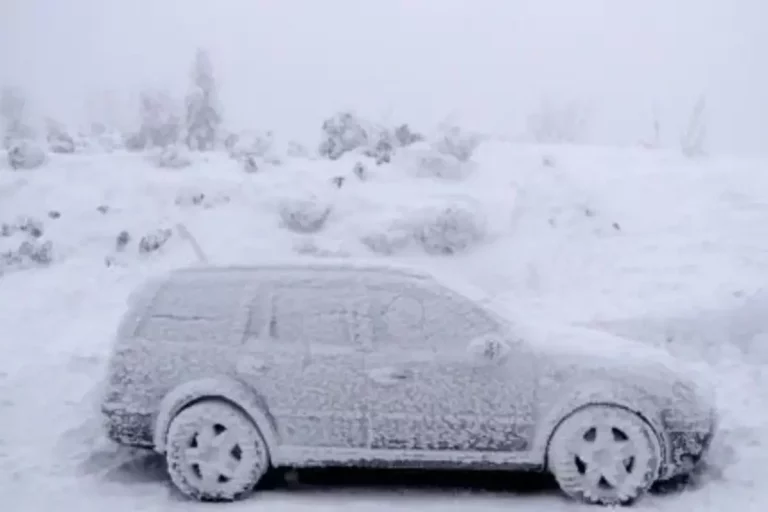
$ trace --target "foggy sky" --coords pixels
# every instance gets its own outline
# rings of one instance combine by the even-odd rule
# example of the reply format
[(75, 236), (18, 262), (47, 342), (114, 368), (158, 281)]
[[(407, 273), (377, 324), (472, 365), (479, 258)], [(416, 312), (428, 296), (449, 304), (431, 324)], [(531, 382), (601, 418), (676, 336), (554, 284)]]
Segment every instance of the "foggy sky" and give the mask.
[(697, 97), (707, 95), (711, 149), (725, 151), (768, 151), (768, 0), (0, 0), (0, 83), (24, 86), (39, 111), (75, 122), (106, 108), (105, 91), (111, 91), (113, 114), (122, 119), (132, 111), (127, 95), (145, 86), (160, 87), (183, 95), (194, 50), (200, 45), (210, 49), (228, 119), (235, 126), (265, 129), (300, 137), (317, 131), (320, 119), (343, 107), (377, 118), (427, 127), (448, 118), (463, 125), (510, 136), (519, 135), (527, 117), (543, 99), (556, 102), (577, 101), (591, 110), (589, 141), (600, 143), (632, 143), (652, 134), (653, 111), (658, 112), (664, 140), (673, 145)]

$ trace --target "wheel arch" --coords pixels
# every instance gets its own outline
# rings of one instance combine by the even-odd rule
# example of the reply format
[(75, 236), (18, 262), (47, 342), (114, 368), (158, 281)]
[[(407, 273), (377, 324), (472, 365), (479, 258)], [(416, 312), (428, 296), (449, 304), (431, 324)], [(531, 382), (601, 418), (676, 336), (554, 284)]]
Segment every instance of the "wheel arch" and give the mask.
[(278, 443), (277, 427), (274, 419), (269, 413), (266, 402), (258, 393), (240, 381), (229, 377), (210, 377), (185, 383), (175, 388), (162, 399), (155, 422), (153, 432), (153, 442), (155, 451), (159, 453), (165, 453), (167, 445), (167, 436), (171, 421), (182, 410), (196, 403), (210, 399), (216, 399), (225, 401), (244, 412), (255, 423), (263, 437), (270, 455), (274, 453)]
[(609, 388), (602, 386), (586, 387), (560, 401), (545, 414), (539, 424), (538, 433), (534, 442), (535, 455), (544, 470), (548, 469), (548, 453), (551, 441), (558, 427), (567, 419), (578, 412), (590, 407), (598, 406), (619, 408), (627, 411), (637, 416), (651, 428), (656, 438), (660, 451), (661, 462), (658, 478), (662, 478), (667, 471), (668, 466), (669, 444), (664, 426), (661, 420), (660, 412), (651, 399), (633, 389), (614, 385)]

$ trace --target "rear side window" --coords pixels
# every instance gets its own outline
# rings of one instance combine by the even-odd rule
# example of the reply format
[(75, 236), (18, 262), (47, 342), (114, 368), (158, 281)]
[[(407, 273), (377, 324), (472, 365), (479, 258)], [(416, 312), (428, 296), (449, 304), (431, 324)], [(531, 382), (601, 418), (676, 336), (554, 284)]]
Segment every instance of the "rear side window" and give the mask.
[(184, 282), (172, 282), (161, 288), (153, 300), (137, 330), (136, 336), (153, 341), (226, 343), (230, 341), (234, 321), (240, 306), (245, 287), (244, 283), (223, 281), (211, 279), (196, 279)]

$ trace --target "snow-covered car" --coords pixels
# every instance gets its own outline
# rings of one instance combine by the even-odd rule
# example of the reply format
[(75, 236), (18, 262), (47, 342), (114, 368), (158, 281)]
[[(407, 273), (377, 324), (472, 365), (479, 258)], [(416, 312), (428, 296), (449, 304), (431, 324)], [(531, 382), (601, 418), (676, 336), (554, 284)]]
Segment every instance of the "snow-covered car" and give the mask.
[(708, 391), (694, 378), (671, 366), (665, 353), (596, 330), (573, 326), (559, 327), (502, 306), (472, 288), (420, 270), (358, 261), (302, 261), (238, 267), (206, 267), (177, 270), (144, 286), (134, 294), (117, 334), (102, 407), (109, 436), (120, 444), (152, 448), (166, 456), (171, 480), (187, 496), (207, 500), (235, 500), (251, 492), (270, 468), (319, 466), (438, 467), (551, 471), (567, 495), (586, 502), (609, 504), (632, 502), (655, 482), (689, 472), (705, 453), (715, 431), (716, 417)]

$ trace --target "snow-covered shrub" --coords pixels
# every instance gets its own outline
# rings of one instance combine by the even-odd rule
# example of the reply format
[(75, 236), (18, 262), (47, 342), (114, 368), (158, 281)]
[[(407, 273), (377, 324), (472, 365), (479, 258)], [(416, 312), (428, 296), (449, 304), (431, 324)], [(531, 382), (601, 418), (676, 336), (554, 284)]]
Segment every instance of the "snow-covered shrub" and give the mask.
[(692, 158), (703, 156), (705, 152), (707, 130), (706, 115), (706, 97), (701, 97), (696, 103), (690, 115), (686, 131), (681, 134), (680, 141), (681, 152), (687, 157)]
[(131, 237), (129, 232), (124, 230), (119, 233), (115, 240), (115, 249), (118, 251), (123, 251), (131, 241)]
[(232, 134), (225, 143), (230, 157), (238, 161), (246, 172), (251, 173), (259, 171), (263, 166), (270, 165), (280, 165), (280, 160), (274, 153), (274, 137), (273, 132), (269, 131), (264, 133), (254, 132), (245, 132), (238, 134)]
[(168, 169), (178, 169), (185, 168), (191, 165), (191, 160), (187, 154), (175, 146), (168, 146), (150, 156), (151, 161), (158, 167)]
[(338, 159), (344, 154), (355, 149), (367, 146), (369, 141), (368, 134), (364, 125), (356, 116), (349, 112), (341, 112), (324, 121), (322, 126), (323, 138), (319, 147), (319, 152), (321, 156), (334, 160)]
[(204, 208), (210, 208), (222, 204), (228, 203), (230, 199), (226, 194), (220, 193), (208, 194), (202, 191), (194, 189), (186, 189), (178, 192), (175, 199), (175, 205), (182, 207), (201, 206)]
[(206, 51), (199, 49), (196, 54), (192, 71), (192, 85), (186, 99), (186, 113), (185, 136), (186, 143), (189, 149), (195, 151), (212, 151), (220, 141), (220, 127), (222, 122), (221, 109), (218, 101), (217, 92), (212, 63)]
[(438, 154), (430, 152), (426, 152), (419, 158), (416, 170), (418, 175), (453, 180), (463, 178), (466, 173), (466, 169), (462, 162), (457, 159), (453, 156), (448, 154)]
[(466, 206), (457, 203), (436, 207), (431, 207), (419, 212), (413, 224), (413, 237), (428, 254), (455, 254), (468, 249), (484, 239), (486, 235), (486, 228), (484, 220), (478, 212)]
[(52, 120), (48, 120), (46, 138), (49, 150), (54, 153), (65, 154), (70, 154), (75, 152), (76, 146), (74, 138), (68, 134), (65, 128), (58, 123)]
[(411, 213), (390, 223), (384, 227), (362, 237), (361, 242), (375, 253), (387, 255), (395, 254), (415, 245), (430, 254), (450, 255), (465, 251), (485, 239), (486, 235), (485, 220), (480, 212), (474, 208), (459, 201), (452, 200), (443, 204), (426, 207)]
[(8, 250), (0, 253), (0, 274), (7, 269), (20, 269), (38, 266), (43, 266), (48, 265), (53, 262), (53, 245), (51, 241), (42, 242), (38, 240), (23, 240), (16, 249)]
[(230, 135), (225, 143), (230, 156), (236, 159), (246, 155), (258, 157), (266, 157), (270, 155), (273, 149), (274, 143), (274, 135), (272, 131), (262, 132), (249, 131)]
[(540, 105), (539, 110), (530, 115), (527, 120), (527, 128), (530, 135), (536, 143), (551, 144), (576, 143), (583, 139), (587, 129), (587, 115), (583, 108), (575, 103), (556, 105), (545, 102)]
[(368, 177), (368, 172), (365, 166), (362, 162), (357, 162), (353, 168), (353, 174), (362, 181), (365, 181)]
[(42, 237), (44, 229), (43, 222), (38, 219), (31, 217), (21, 217), (16, 223), (18, 230), (34, 238), (38, 238)]
[(403, 222), (394, 222), (384, 228), (365, 235), (361, 239), (362, 243), (375, 253), (386, 255), (392, 255), (408, 248), (414, 240), (413, 233), (413, 227)]
[(413, 132), (410, 128), (408, 124), (404, 124), (397, 127), (394, 131), (394, 138), (398, 146), (402, 147), (406, 147), (410, 145), (424, 140), (424, 136), (418, 133)]
[(50, 264), (53, 260), (53, 245), (50, 240), (45, 242), (25, 241), (20, 245), (18, 252), (21, 257), (38, 264), (45, 265)]
[(321, 248), (315, 240), (302, 238), (294, 243), (293, 247), (293, 251), (301, 255), (307, 255), (322, 258), (342, 258), (351, 256), (346, 251), (335, 249)]
[(283, 227), (297, 233), (314, 233), (320, 231), (324, 226), (332, 210), (331, 206), (316, 198), (312, 197), (301, 199), (289, 199), (282, 202), (279, 208), (279, 214)]
[(30, 170), (38, 168), (44, 165), (47, 161), (47, 157), (46, 153), (42, 147), (33, 141), (29, 140), (22, 140), (12, 143), (8, 150), (7, 157), (10, 167), (15, 170)]
[(475, 150), (482, 141), (482, 137), (478, 134), (465, 132), (460, 127), (452, 126), (445, 129), (439, 138), (433, 143), (433, 147), (440, 153), (446, 155), (450, 155), (460, 162), (464, 163), (470, 160)]
[(394, 150), (394, 141), (392, 135), (385, 131), (380, 131), (369, 136), (369, 146), (364, 150), (364, 154), (369, 157), (374, 159), (377, 165), (380, 165), (386, 163), (390, 163)]
[(139, 253), (146, 254), (159, 250), (171, 237), (174, 232), (170, 229), (164, 228), (154, 230), (144, 235), (139, 242)]

